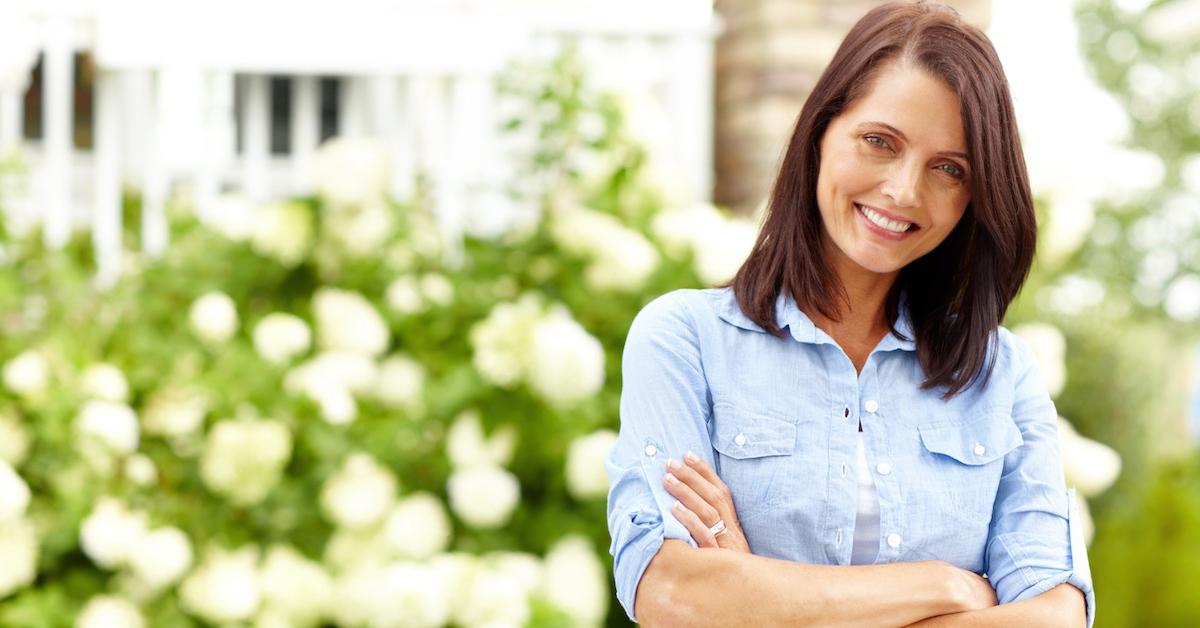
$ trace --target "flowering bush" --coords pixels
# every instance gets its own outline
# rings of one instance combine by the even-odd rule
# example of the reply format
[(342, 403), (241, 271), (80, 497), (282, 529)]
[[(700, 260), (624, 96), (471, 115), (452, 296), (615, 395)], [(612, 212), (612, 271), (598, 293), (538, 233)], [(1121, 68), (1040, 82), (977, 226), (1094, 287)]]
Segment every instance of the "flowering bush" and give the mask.
[(510, 203), (527, 205), (542, 219), (491, 237), (468, 237), (460, 244), (443, 241), (421, 195), (400, 204), (385, 197), (384, 153), (375, 145), (336, 139), (315, 159), (317, 196), (258, 206), (230, 195), (199, 219), (180, 201), (170, 207), (171, 243), (161, 260), (126, 252), (121, 280), (107, 293), (90, 288), (90, 249), (83, 233), (63, 251), (43, 251), (37, 232), (0, 242), (0, 624), (103, 626), (244, 625), (275, 626), (600, 625), (613, 612), (604, 510), (604, 456), (616, 436), (620, 349), (631, 319), (648, 299), (671, 288), (727, 280), (754, 235), (753, 224), (707, 207), (684, 210), (703, 215), (680, 245), (676, 228), (651, 229), (664, 205), (644, 171), (645, 153), (624, 131), (615, 100), (588, 92), (568, 57), (549, 74), (506, 86), (527, 111), (557, 110), (558, 116), (509, 125), (536, 138), (522, 180), (537, 182), (513, 193)]

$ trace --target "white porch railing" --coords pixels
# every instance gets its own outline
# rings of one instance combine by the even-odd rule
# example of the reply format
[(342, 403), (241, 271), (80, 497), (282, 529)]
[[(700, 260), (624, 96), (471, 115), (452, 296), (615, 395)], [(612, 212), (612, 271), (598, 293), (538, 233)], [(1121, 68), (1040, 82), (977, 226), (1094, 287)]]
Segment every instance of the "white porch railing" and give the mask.
[[(430, 178), (438, 220), (447, 234), (461, 234), (472, 195), (506, 182), (506, 162), (497, 153), (496, 76), (513, 59), (546, 58), (566, 42), (579, 42), (585, 64), (598, 70), (612, 87), (651, 90), (665, 111), (671, 152), (662, 161), (677, 164), (690, 201), (708, 200), (712, 182), (712, 53), (715, 24), (711, 3), (704, 0), (516, 1), (437, 2), (354, 0), (318, 4), (259, 0), (213, 0), (184, 3), (137, 0), (11, 0), (0, 7), (0, 149), (21, 148), (34, 176), (24, 207), (42, 222), (46, 243), (61, 247), (76, 224), (91, 226), (97, 257), (97, 284), (108, 285), (119, 275), (122, 184), (138, 186), (143, 198), (141, 231), (144, 250), (153, 255), (163, 252), (168, 237), (163, 208), (173, 183), (190, 183), (200, 212), (230, 187), (259, 200), (308, 191), (310, 160), (321, 136), (319, 76), (338, 79), (339, 135), (369, 135), (387, 143), (393, 168), (390, 191), (400, 199), (409, 195), (418, 172)], [(91, 51), (95, 64), (92, 154), (72, 149), (74, 52)], [(280, 158), (270, 152), (270, 75), (291, 77), (290, 153)], [(22, 135), (23, 99), (38, 52), (42, 57), (41, 141), (26, 141)]]

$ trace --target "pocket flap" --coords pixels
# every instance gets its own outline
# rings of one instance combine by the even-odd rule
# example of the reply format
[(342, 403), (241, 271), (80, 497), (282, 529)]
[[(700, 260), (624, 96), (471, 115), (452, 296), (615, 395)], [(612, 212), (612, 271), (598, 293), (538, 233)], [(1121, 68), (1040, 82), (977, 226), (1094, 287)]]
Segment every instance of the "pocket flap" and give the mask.
[(791, 455), (795, 449), (797, 429), (795, 419), (776, 413), (737, 408), (727, 405), (719, 405), (714, 408), (714, 425), (713, 446), (715, 450), (728, 457), (736, 459), (743, 459), (777, 455)]
[(948, 456), (964, 464), (971, 465), (983, 465), (1002, 457), (1025, 442), (1019, 429), (1009, 416), (1000, 414), (992, 414), (961, 422), (949, 423), (945, 422), (923, 423), (918, 426), (921, 439), (926, 449), (932, 452)]

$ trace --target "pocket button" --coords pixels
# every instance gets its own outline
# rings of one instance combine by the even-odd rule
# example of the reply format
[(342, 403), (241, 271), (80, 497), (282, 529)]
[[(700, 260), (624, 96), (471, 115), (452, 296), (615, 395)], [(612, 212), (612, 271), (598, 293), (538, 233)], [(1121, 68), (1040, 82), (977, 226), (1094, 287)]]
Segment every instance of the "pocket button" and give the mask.
[(976, 443), (974, 447), (973, 451), (977, 456), (981, 456), (985, 454), (986, 450), (982, 444)]
[(740, 433), (735, 436), (734, 441), (736, 445), (741, 446), (745, 445), (747, 439), (743, 433)]

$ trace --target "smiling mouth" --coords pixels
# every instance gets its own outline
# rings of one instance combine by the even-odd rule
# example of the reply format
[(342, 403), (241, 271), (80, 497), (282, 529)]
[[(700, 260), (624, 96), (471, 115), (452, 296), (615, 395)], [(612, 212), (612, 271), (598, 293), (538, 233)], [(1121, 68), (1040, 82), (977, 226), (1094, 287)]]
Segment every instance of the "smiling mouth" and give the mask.
[(915, 231), (921, 228), (914, 223), (893, 220), (886, 217), (880, 213), (858, 203), (854, 203), (856, 210), (874, 225), (886, 231), (897, 234), (901, 234), (910, 231)]

